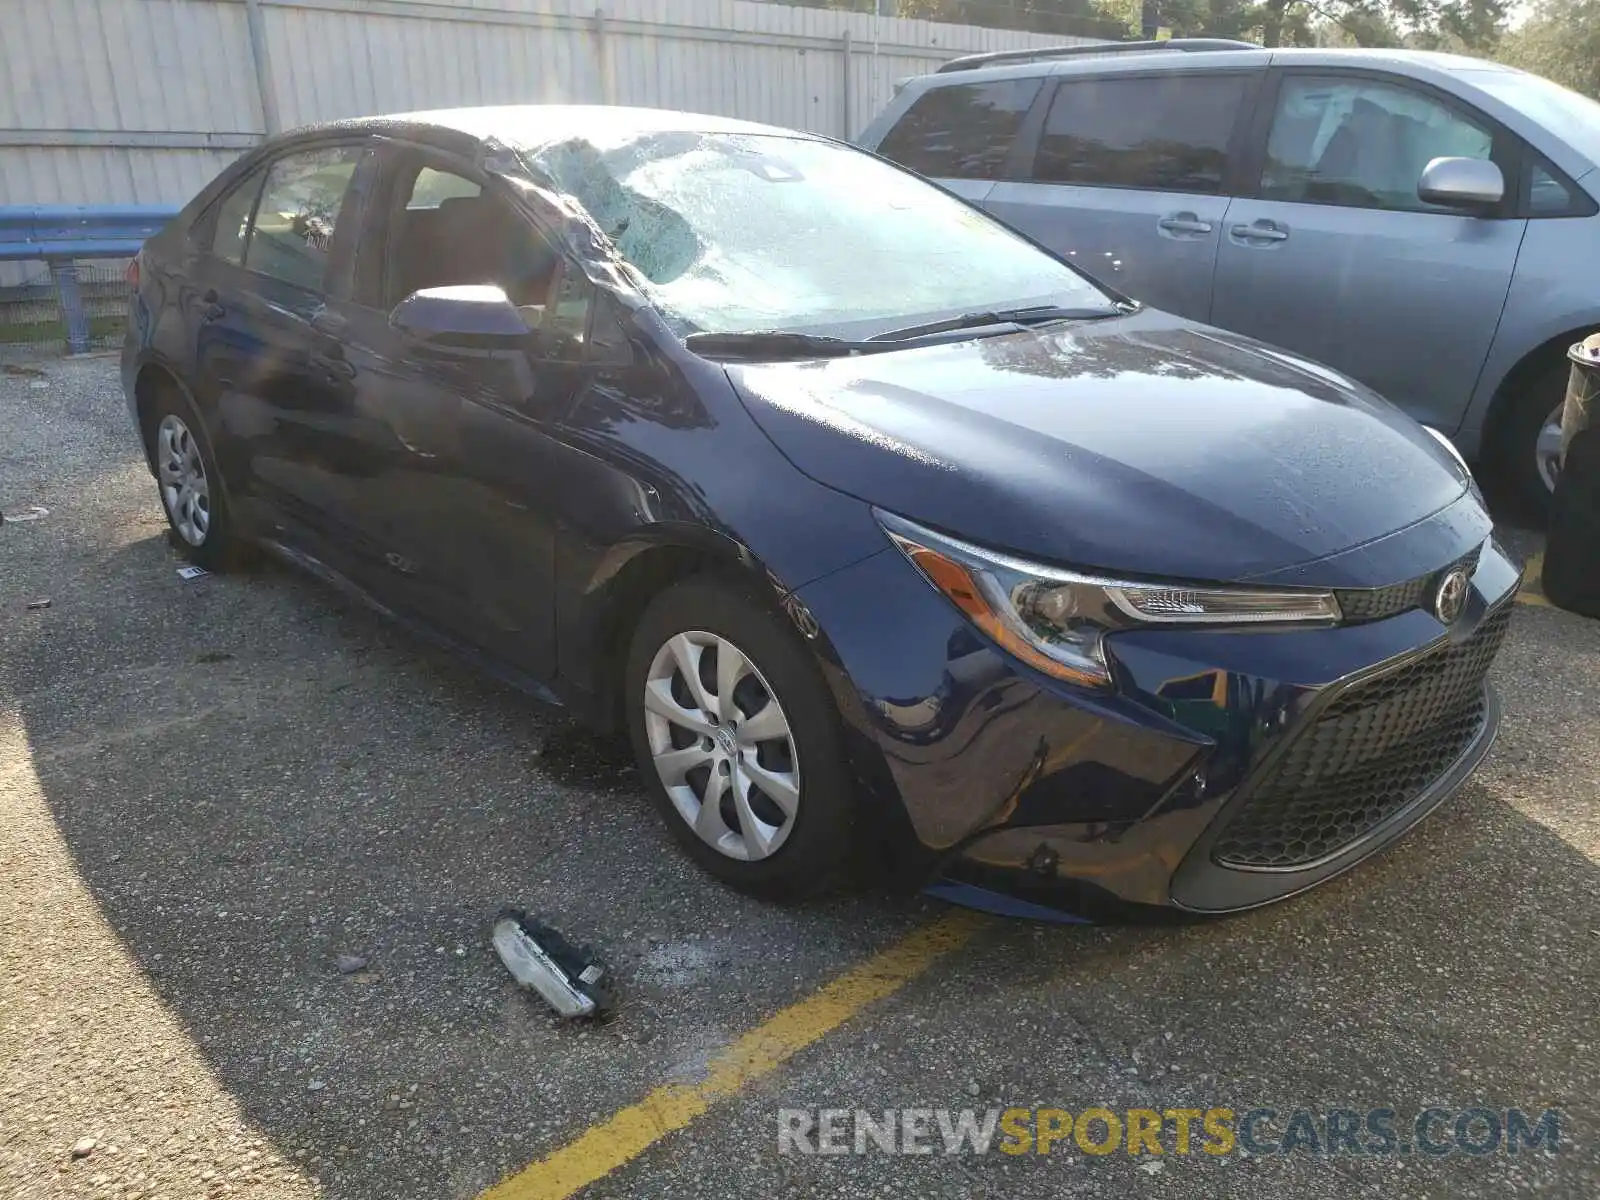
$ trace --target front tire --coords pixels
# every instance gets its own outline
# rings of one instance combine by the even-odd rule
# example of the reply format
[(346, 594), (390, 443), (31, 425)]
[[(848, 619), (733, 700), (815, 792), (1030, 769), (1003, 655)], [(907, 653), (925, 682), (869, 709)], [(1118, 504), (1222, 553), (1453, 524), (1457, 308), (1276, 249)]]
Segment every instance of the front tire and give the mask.
[(855, 804), (836, 710), (822, 678), (793, 631), (740, 583), (716, 577), (696, 577), (671, 586), (652, 601), (636, 626), (624, 681), (630, 735), (645, 784), (674, 838), (707, 872), (739, 890), (768, 900), (797, 900), (842, 884), (854, 852)]
[(224, 495), (220, 473), (197, 413), (185, 397), (174, 389), (165, 390), (155, 401), (148, 418), (147, 435), (161, 503), (169, 524), (171, 543), (190, 561), (209, 570), (221, 570), (237, 559), (241, 546)]
[(1515, 398), (1502, 427), (1503, 440), (1498, 448), (1499, 462), (1505, 481), (1531, 514), (1541, 519), (1548, 518), (1556, 477), (1559, 471), (1560, 422), (1569, 368), (1564, 358), (1536, 376), (1527, 391)]

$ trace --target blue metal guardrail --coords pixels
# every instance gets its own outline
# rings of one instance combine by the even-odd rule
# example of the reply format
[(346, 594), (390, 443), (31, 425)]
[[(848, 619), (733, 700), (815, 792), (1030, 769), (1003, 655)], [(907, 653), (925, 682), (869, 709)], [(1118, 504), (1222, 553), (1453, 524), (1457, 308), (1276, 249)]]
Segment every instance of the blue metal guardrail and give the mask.
[(90, 349), (90, 321), (83, 302), (75, 260), (136, 256), (145, 239), (155, 234), (180, 211), (177, 206), (118, 205), (106, 206), (41, 206), (0, 207), (0, 261), (41, 260), (49, 264), (67, 330), (68, 347), (72, 353), (84, 353)]

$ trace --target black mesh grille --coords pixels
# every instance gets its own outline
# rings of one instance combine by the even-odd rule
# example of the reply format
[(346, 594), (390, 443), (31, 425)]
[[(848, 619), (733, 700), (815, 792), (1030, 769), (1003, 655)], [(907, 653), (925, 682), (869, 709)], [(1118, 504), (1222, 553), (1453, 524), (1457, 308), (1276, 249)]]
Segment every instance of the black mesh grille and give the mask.
[(1475, 570), (1482, 551), (1481, 544), (1469, 554), (1436, 572), (1396, 584), (1374, 589), (1348, 589), (1335, 591), (1345, 622), (1360, 622), (1384, 619), (1426, 604), (1437, 582), (1444, 573), (1458, 566), (1466, 566), (1470, 572)]
[(1484, 721), (1483, 679), (1505, 636), (1512, 606), (1507, 604), (1490, 616), (1467, 642), (1445, 646), (1407, 666), (1350, 687), (1324, 707), (1255, 786), (1219, 837), (1212, 854), (1221, 865), (1250, 869), (1287, 869), (1309, 864), (1337, 852), (1410, 803), (1463, 754)]

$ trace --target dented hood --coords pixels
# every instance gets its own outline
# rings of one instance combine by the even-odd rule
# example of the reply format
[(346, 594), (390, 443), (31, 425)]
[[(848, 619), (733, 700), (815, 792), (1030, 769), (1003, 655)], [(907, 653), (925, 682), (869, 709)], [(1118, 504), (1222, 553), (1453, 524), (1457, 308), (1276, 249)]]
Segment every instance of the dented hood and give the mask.
[(729, 365), (729, 374), (755, 420), (801, 472), (864, 501), (984, 545), (1073, 566), (1175, 578), (1239, 580), (1272, 575), (1381, 538), (1443, 510), (1467, 491), (1468, 477), (1427, 431), (1391, 406), (1334, 372), (1236, 336), (1147, 310), (1137, 315), (872, 355), (807, 362)]

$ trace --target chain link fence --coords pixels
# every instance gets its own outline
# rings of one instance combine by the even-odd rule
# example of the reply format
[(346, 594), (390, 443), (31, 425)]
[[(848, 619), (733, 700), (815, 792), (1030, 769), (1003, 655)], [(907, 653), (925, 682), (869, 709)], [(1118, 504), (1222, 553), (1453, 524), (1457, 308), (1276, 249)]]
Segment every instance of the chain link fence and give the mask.
[[(68, 319), (61, 302), (61, 292), (49, 269), (42, 263), (29, 263), (30, 272), (17, 283), (0, 282), (0, 357), (30, 357), (42, 352), (65, 353), (71, 350)], [(129, 287), (124, 278), (125, 262), (94, 261), (76, 265), (78, 289), (88, 328), (88, 350), (109, 350), (121, 347), (129, 302)]]

